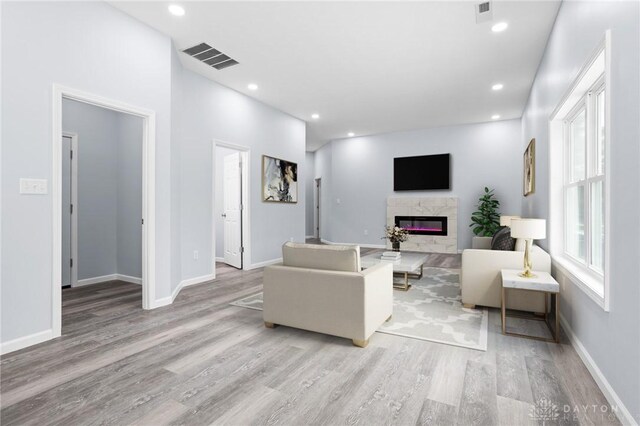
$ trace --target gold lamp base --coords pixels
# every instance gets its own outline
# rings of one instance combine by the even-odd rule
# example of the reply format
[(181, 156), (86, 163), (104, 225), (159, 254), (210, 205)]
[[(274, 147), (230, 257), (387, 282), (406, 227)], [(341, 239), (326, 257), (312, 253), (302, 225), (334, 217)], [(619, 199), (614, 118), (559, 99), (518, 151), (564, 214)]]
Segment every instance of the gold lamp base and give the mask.
[(530, 253), (532, 241), (531, 239), (527, 239), (525, 244), (524, 261), (524, 271), (518, 275), (525, 278), (534, 278), (538, 276), (531, 272), (532, 266), (530, 257)]

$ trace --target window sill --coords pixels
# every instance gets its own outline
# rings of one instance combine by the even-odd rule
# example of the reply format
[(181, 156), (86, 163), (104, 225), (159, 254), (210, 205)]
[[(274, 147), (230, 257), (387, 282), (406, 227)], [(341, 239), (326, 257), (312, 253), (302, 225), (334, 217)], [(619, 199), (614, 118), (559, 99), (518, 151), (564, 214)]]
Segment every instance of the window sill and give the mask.
[(561, 256), (552, 256), (553, 265), (569, 278), (573, 284), (574, 284), (579, 288), (591, 299), (607, 313), (609, 309), (604, 297), (604, 280), (595, 278), (581, 268), (577, 266), (570, 260)]

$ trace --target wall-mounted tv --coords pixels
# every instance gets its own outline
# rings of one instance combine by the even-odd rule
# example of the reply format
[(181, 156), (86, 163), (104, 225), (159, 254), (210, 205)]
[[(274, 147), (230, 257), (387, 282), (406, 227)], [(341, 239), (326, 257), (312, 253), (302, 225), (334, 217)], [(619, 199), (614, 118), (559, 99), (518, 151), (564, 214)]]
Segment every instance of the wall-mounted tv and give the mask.
[(394, 191), (433, 190), (442, 190), (450, 189), (450, 154), (440, 154), (438, 155), (432, 155), (409, 157), (394, 158)]

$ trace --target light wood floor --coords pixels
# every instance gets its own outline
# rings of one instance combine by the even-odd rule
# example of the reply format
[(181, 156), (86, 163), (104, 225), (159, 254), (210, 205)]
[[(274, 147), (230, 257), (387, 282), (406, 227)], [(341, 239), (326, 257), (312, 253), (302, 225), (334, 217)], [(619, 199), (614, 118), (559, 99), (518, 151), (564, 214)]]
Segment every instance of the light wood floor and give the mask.
[[(171, 424), (365, 424), (459, 424), (514, 425), (534, 423), (528, 413), (535, 402), (545, 398), (560, 407), (566, 404), (578, 407), (577, 417), (545, 424), (600, 424), (612, 421), (583, 406), (606, 404), (605, 398), (566, 339), (559, 345), (500, 335), (498, 311), (490, 313), (488, 350), (484, 352), (384, 334), (374, 334), (367, 349), (353, 347), (349, 340), (284, 327), (265, 329), (260, 311), (230, 306), (229, 302), (262, 290), (262, 270), (244, 272), (218, 264), (218, 280), (183, 289), (173, 305), (151, 311), (141, 310), (141, 286), (119, 282), (63, 290), (63, 337), (4, 356), (1, 360), (1, 421), (2, 425), (31, 424), (141, 424), (148, 425)], [(459, 265), (459, 256), (432, 256), (429, 264)]]

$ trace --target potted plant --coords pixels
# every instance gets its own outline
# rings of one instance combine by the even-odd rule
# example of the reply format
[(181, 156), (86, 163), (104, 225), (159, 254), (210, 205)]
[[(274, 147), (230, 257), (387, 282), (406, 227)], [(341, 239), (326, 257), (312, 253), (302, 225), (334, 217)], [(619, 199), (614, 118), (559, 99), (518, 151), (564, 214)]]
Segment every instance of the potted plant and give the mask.
[(387, 239), (391, 242), (393, 251), (400, 251), (400, 243), (408, 240), (408, 232), (406, 229), (395, 226), (387, 226), (386, 228), (385, 237), (382, 239)]
[(494, 190), (484, 187), (484, 193), (479, 199), (476, 211), (472, 213), (471, 219), (472, 223), (469, 225), (475, 235), (472, 244), (472, 248), (490, 248), (491, 244), (491, 239), (500, 227), (499, 217), (500, 219), (499, 211), (500, 202), (495, 197)]

